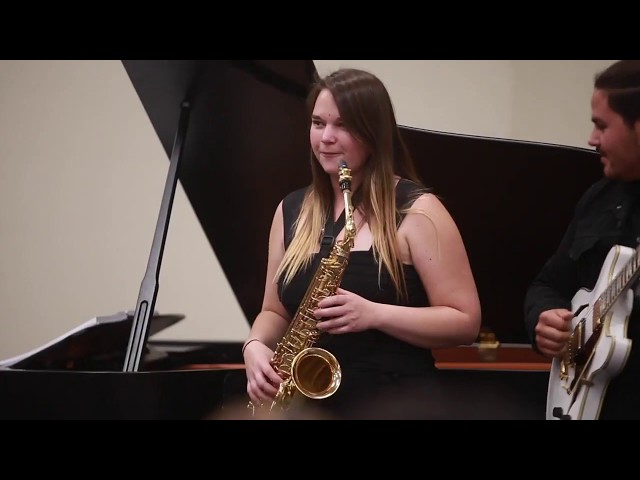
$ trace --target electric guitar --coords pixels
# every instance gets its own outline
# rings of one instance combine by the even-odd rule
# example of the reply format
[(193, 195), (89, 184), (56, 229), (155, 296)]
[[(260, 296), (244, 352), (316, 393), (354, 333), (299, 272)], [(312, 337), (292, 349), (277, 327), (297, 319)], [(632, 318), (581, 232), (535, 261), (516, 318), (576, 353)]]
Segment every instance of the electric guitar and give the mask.
[(640, 245), (635, 249), (615, 244), (608, 253), (593, 290), (580, 289), (572, 299), (572, 310), (574, 314), (571, 327), (571, 334), (563, 355), (552, 360), (547, 394), (546, 419), (577, 420), (594, 420), (598, 419), (609, 382), (624, 369), (631, 347), (631, 340), (626, 337), (628, 320), (633, 306), (633, 292), (630, 287), (640, 275)]

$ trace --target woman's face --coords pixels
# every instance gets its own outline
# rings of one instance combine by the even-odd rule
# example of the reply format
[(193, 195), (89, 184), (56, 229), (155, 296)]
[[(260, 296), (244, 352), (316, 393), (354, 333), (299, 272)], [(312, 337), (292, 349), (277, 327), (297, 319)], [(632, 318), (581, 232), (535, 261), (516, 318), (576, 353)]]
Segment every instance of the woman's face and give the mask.
[(353, 174), (360, 170), (367, 160), (369, 153), (364, 145), (351, 134), (344, 126), (341, 120), (339, 111), (332, 95), (329, 90), (323, 89), (318, 96), (313, 110), (310, 131), (310, 145), (315, 156), (326, 173), (335, 177), (338, 173), (338, 161), (344, 159)]

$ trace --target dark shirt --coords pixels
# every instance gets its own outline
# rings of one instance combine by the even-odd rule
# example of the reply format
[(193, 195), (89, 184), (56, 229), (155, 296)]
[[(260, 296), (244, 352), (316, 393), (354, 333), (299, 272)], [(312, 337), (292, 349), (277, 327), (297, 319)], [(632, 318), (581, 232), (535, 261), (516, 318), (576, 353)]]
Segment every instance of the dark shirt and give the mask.
[[(525, 296), (524, 307), (526, 328), (533, 347), (537, 349), (535, 342), (535, 327), (542, 312), (550, 309), (561, 308), (571, 309), (571, 300), (580, 289), (590, 290), (594, 288), (609, 250), (616, 244), (636, 248), (640, 234), (640, 182), (625, 182), (603, 179), (590, 187), (577, 204), (574, 215), (556, 252), (545, 264), (530, 286)], [(634, 339), (640, 339), (640, 324), (638, 302), (634, 296), (634, 307), (628, 323), (627, 335), (632, 341), (632, 347), (624, 369), (609, 384), (599, 419), (626, 418), (640, 418), (640, 392), (637, 392), (640, 382), (636, 378), (640, 373), (640, 353), (633, 346)]]
[[(322, 334), (315, 345), (329, 351), (335, 355), (340, 364), (342, 375), (342, 385), (333, 396), (322, 400), (322, 408), (344, 417), (355, 415), (374, 399), (393, 391), (400, 391), (400, 387), (417, 385), (419, 379), (435, 370), (434, 360), (430, 350), (414, 346), (377, 330), (367, 330), (362, 332), (334, 335)], [(403, 265), (408, 292), (407, 300), (398, 300), (397, 293), (385, 268), (380, 278), (378, 274), (379, 267), (371, 249), (364, 251), (351, 251), (340, 287), (376, 303), (394, 304), (420, 307), (429, 305), (426, 293), (417, 272), (413, 266)], [(293, 319), (317, 268), (312, 265), (299, 272), (285, 288), (279, 281), (279, 292), (281, 301)], [(299, 210), (304, 190), (300, 190), (289, 195), (283, 203), (285, 246), (290, 244), (293, 223)], [(401, 181), (396, 189), (398, 203), (403, 204), (403, 198), (417, 186), (407, 181)]]

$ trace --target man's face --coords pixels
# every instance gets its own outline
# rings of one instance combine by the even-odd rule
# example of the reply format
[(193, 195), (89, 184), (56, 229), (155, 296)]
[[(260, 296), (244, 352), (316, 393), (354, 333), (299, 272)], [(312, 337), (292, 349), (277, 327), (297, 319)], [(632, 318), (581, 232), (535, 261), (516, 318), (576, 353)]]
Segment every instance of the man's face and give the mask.
[(629, 127), (623, 120), (623, 118), (609, 107), (607, 92), (597, 89), (593, 92), (591, 103), (593, 129), (589, 138), (588, 143), (600, 153), (605, 177), (628, 181), (633, 180), (640, 180), (640, 121), (636, 121), (634, 128)]

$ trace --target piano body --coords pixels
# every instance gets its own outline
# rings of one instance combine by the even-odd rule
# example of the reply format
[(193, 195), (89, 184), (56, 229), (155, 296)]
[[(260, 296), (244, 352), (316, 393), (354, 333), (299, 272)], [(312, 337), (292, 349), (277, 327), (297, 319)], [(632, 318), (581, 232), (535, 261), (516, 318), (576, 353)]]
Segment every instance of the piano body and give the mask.
[[(450, 394), (464, 400), (451, 418), (544, 418), (549, 363), (528, 347), (522, 315), (522, 301), (527, 285), (557, 245), (580, 194), (602, 174), (596, 154), (585, 149), (512, 140), (459, 135), (402, 126), (402, 132), (426, 184), (434, 188), (456, 220), (464, 239), (479, 291), (483, 313), (483, 334), (476, 345), (434, 352)], [(310, 182), (305, 96), (316, 70), (312, 60), (207, 61), (125, 60), (123, 64), (170, 159), (181, 104), (188, 95), (192, 105), (178, 177), (249, 323), (259, 312), (266, 268), (266, 246), (273, 211), (285, 194)], [(122, 367), (133, 317), (129, 316), (104, 328), (87, 331), (13, 365), (0, 368), (0, 419), (201, 419), (217, 411), (222, 402), (225, 377), (230, 371), (243, 368), (239, 342), (175, 342), (147, 340), (139, 371), (125, 373)], [(167, 319), (151, 317), (150, 333), (157, 331)]]

